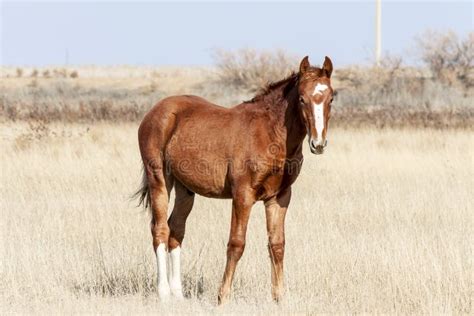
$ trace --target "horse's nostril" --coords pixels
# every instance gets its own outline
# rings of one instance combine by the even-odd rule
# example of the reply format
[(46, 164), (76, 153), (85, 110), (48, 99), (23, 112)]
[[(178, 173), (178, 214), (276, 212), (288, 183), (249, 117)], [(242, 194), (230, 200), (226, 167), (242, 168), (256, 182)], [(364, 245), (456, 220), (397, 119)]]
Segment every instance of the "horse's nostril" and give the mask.
[(310, 143), (310, 148), (312, 153), (315, 154), (322, 154), (324, 151), (324, 146), (321, 144), (322, 143), (314, 140), (311, 140)]
[(325, 147), (326, 145), (326, 141), (322, 142), (315, 140), (311, 140), (311, 147), (315, 148), (315, 149), (319, 147)]

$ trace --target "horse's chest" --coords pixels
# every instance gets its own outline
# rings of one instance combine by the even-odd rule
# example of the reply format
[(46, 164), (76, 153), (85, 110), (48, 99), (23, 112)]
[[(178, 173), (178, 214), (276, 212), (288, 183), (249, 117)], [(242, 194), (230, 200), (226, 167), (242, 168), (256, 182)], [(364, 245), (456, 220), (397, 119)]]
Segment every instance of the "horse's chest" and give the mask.
[(256, 178), (262, 180), (257, 190), (257, 195), (258, 199), (263, 200), (273, 196), (284, 190), (293, 184), (298, 176), (301, 169), (302, 161), (302, 156), (289, 159), (279, 159), (273, 161), (269, 169), (267, 169), (265, 173), (259, 174)]

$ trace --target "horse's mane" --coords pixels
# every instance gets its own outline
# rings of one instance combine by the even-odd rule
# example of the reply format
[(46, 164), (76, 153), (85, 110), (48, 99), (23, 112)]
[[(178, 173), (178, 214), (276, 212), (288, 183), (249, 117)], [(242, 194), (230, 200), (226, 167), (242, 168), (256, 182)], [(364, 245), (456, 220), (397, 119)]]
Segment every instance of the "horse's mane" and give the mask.
[(274, 82), (272, 82), (268, 84), (258, 92), (258, 94), (251, 99), (243, 102), (246, 103), (250, 103), (262, 100), (264, 97), (268, 95), (273, 91), (284, 86), (285, 86), (285, 90), (283, 91), (283, 95), (286, 95), (297, 82), (299, 77), (299, 74), (293, 71), (290, 75), (281, 80)]

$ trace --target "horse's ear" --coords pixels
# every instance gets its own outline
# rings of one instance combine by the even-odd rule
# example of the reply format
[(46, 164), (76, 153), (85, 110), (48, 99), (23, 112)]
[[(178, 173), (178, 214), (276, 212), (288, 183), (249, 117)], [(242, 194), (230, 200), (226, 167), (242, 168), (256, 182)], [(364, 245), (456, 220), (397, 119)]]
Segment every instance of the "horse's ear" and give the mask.
[(327, 77), (330, 78), (333, 70), (333, 65), (331, 59), (327, 56), (325, 56), (325, 59), (323, 65), (323, 70), (325, 70)]
[(308, 56), (305, 56), (302, 60), (300, 64), (300, 70), (299, 68), (300, 74), (304, 74), (308, 69), (310, 66), (309, 60)]

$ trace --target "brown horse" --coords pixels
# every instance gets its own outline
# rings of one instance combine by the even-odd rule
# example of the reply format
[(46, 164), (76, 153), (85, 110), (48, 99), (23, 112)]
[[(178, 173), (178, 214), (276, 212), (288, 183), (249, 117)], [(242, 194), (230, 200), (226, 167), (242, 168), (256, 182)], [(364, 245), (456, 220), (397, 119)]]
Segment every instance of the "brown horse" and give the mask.
[[(271, 263), (272, 298), (279, 302), (283, 293), (283, 262), (285, 242), (284, 229), (285, 216), (291, 197), (291, 186), (298, 176), (303, 159), (302, 144), (307, 134), (311, 153), (322, 154), (324, 150), (333, 95), (330, 78), (333, 68), (331, 60), (326, 56), (322, 68), (311, 67), (307, 55), (301, 62), (299, 72), (268, 86), (265, 91), (251, 100), (230, 108), (221, 107), (196, 96), (175, 96), (164, 99), (154, 106), (145, 116), (138, 130), (139, 145), (144, 167), (142, 188), (136, 193), (145, 207), (151, 206), (151, 229), (158, 268), (158, 295), (163, 299), (173, 295), (182, 299), (180, 272), (180, 247), (184, 237), (186, 220), (193, 206), (195, 193), (208, 197), (232, 199), (232, 215), (230, 233), (227, 249), (227, 263), (218, 296), (219, 304), (228, 300), (236, 266), (244, 251), (246, 240), (246, 232), (251, 208), (256, 201), (263, 201), (265, 206)], [(168, 207), (170, 192), (174, 186), (176, 198), (172, 213), (168, 219)], [(169, 279), (167, 274), (166, 251), (169, 251), (171, 261)]]

